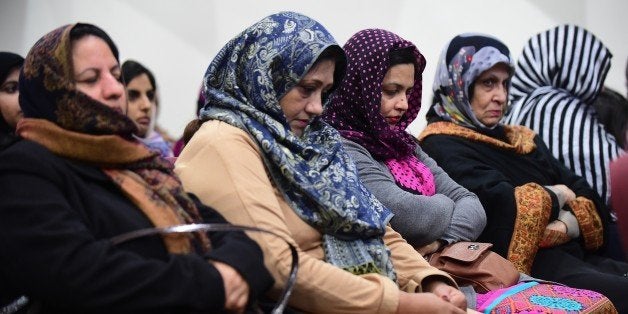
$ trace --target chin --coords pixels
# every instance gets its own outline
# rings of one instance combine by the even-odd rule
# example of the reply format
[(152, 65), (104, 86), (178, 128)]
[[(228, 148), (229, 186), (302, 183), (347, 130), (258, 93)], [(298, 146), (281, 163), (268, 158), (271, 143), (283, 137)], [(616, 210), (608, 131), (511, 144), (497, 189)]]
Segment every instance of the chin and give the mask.
[(500, 117), (493, 117), (486, 119), (482, 123), (488, 126), (494, 126), (498, 124), (502, 119), (501, 115)]
[(299, 129), (291, 128), (291, 131), (295, 136), (300, 137), (302, 136), (304, 130), (303, 129)]
[(137, 131), (136, 136), (140, 137), (141, 138), (145, 138), (148, 134), (147, 130), (146, 130), (139, 128), (138, 129), (138, 133)]

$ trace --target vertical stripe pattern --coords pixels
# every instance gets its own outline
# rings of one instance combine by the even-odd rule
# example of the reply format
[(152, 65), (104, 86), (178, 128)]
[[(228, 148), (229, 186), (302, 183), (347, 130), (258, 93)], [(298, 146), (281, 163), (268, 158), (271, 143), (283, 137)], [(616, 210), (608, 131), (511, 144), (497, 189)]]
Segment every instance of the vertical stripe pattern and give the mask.
[(602, 89), (607, 72), (610, 67), (612, 55), (599, 39), (583, 28), (573, 25), (562, 25), (538, 34), (529, 39), (518, 61), (510, 94), (512, 104), (505, 123), (525, 125), (536, 131), (548, 146), (555, 157), (578, 175), (583, 176), (607, 204), (610, 196), (608, 181), (609, 162), (618, 156), (621, 150), (613, 136), (606, 131), (596, 115), (593, 103)]

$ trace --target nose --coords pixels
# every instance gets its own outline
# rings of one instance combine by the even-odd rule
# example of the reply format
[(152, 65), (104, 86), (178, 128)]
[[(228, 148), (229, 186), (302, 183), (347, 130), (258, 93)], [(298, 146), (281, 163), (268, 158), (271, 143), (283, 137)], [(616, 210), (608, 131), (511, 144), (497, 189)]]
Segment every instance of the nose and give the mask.
[(152, 103), (148, 97), (145, 93), (143, 93), (140, 100), (139, 105), (139, 109), (143, 111), (148, 111), (151, 109), (152, 105)]
[(322, 98), (320, 97), (316, 97), (314, 101), (309, 102), (307, 106), (305, 107), (305, 111), (312, 116), (318, 116), (322, 114), (323, 110), (322, 102)]
[(404, 112), (407, 111), (408, 107), (408, 95), (404, 93), (404, 94), (401, 95), (399, 100), (395, 103), (395, 108), (396, 110)]
[(112, 75), (108, 74), (103, 78), (102, 92), (103, 98), (107, 100), (116, 100), (124, 95), (124, 88), (123, 84), (119, 81)]
[(508, 95), (508, 91), (506, 86), (500, 85), (500, 86), (496, 91), (494, 96), (494, 100), (502, 104), (506, 102)]

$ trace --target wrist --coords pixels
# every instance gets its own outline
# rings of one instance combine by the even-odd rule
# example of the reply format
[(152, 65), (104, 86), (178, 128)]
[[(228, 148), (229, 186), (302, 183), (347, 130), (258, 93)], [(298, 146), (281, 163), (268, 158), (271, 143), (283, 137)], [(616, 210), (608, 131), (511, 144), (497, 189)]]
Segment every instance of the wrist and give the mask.
[(437, 245), (436, 250), (437, 252), (442, 250), (443, 248), (449, 244), (447, 241), (441, 239), (437, 239), (439, 240), (436, 240)]
[(556, 221), (561, 224), (564, 228), (564, 233), (566, 233), (567, 234), (569, 230), (568, 225), (563, 221), (559, 219), (556, 220)]
[(431, 292), (435, 290), (438, 286), (443, 285), (448, 285), (447, 283), (443, 281), (437, 276), (430, 276), (422, 280), (421, 284), (422, 290), (421, 292)]
[(559, 188), (554, 186), (543, 186), (549, 191), (556, 197), (556, 201), (558, 202), (558, 207), (559, 209), (563, 207), (566, 201), (563, 195), (563, 194)]
[(575, 238), (579, 237), (580, 233), (580, 230), (579, 225), (577, 219), (573, 213), (569, 211), (564, 210), (560, 210), (557, 220), (562, 222), (566, 227), (566, 232), (570, 238), (574, 239)]

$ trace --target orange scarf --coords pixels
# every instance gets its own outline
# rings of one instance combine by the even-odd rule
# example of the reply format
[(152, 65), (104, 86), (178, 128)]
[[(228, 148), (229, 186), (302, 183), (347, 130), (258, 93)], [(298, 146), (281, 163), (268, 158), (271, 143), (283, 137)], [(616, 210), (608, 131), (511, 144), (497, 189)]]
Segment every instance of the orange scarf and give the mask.
[[(201, 222), (201, 218), (194, 203), (183, 190), (180, 182), (172, 171), (172, 165), (160, 157), (158, 153), (153, 152), (140, 143), (126, 140), (116, 135), (92, 135), (65, 130), (49, 120), (24, 118), (18, 124), (16, 132), (22, 137), (40, 144), (59, 156), (88, 163), (101, 168), (121, 190), (148, 218), (156, 228), (160, 228), (189, 223)], [(191, 237), (184, 234), (169, 234), (162, 237), (168, 252), (179, 254), (192, 252)], [(209, 240), (205, 233), (199, 232), (194, 235), (200, 243), (203, 250), (208, 250), (210, 246)]]

